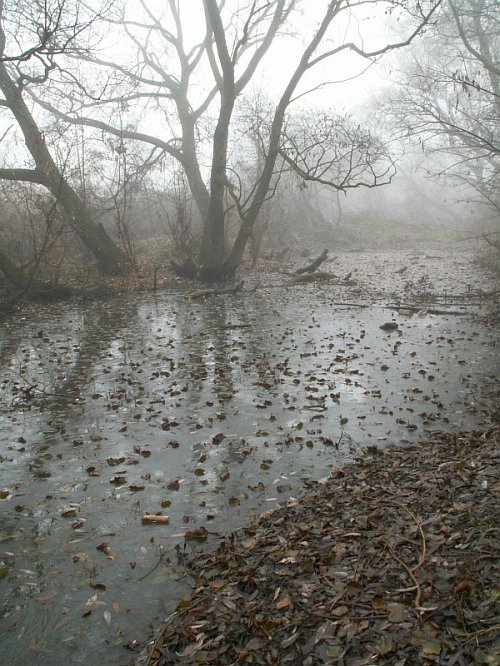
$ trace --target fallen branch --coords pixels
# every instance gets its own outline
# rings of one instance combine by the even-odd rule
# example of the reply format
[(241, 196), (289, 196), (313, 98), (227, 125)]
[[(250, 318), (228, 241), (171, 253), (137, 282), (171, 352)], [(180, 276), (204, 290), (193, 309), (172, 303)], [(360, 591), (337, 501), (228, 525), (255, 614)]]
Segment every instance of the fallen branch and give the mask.
[(233, 330), (240, 329), (251, 328), (252, 324), (228, 324), (221, 326), (222, 331), (223, 330)]
[(328, 249), (324, 249), (322, 253), (312, 262), (308, 265), (295, 271), (295, 274), (298, 275), (306, 274), (315, 272), (321, 264), (327, 259), (328, 253)]
[(338, 278), (334, 274), (322, 271), (311, 273), (305, 273), (298, 275), (292, 276), (286, 283), (287, 286), (291, 286), (299, 284), (310, 283), (320, 281), (330, 281)]
[(244, 284), (243, 279), (233, 284), (222, 287), (207, 289), (199, 290), (192, 292), (190, 292), (187, 296), (188, 299), (197, 299), (215, 295), (235, 294), (241, 290)]
[(430, 308), (423, 306), (412, 306), (408, 305), (396, 304), (388, 304), (384, 306), (387, 309), (408, 311), (413, 313), (422, 312), (426, 312), (427, 314), (448, 315), (464, 315), (469, 314), (465, 311), (461, 310), (450, 310), (442, 309)]

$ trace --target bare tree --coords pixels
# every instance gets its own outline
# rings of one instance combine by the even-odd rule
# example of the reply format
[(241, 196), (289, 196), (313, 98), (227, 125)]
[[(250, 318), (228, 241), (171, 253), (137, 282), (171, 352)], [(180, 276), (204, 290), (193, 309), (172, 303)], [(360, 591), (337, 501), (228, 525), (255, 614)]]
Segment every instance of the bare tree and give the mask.
[(93, 254), (103, 272), (114, 273), (127, 271), (129, 267), (126, 256), (100, 225), (95, 224), (86, 205), (67, 179), (64, 172), (56, 163), (49, 149), (44, 133), (40, 128), (25, 99), (25, 94), (29, 85), (45, 85), (49, 80), (50, 73), (56, 67), (56, 56), (67, 53), (76, 38), (93, 23), (94, 18), (80, 18), (79, 3), (71, 0), (35, 1), (18, 0), (8, 7), (4, 0), (0, 0), (0, 90), (3, 96), (0, 100), (0, 106), (7, 110), (17, 123), (34, 164), (34, 168), (5, 167), (0, 169), (0, 179), (35, 183), (46, 187), (65, 212), (71, 226), (82, 242)]
[[(100, 68), (100, 76), (87, 83), (77, 79), (69, 68), (61, 74), (61, 100), (51, 103), (47, 96), (37, 98), (44, 107), (69, 122), (84, 124), (126, 139), (143, 141), (175, 158), (182, 166), (203, 222), (199, 261), (199, 274), (206, 279), (222, 279), (233, 275), (239, 266), (262, 207), (268, 198), (282, 159), (313, 181), (320, 172), (316, 166), (293, 163), (299, 156), (283, 149), (283, 133), (291, 104), (305, 93), (304, 87), (313, 72), (343, 52), (351, 52), (364, 61), (374, 61), (386, 53), (408, 45), (429, 22), (441, 0), (414, 4), (405, 0), (331, 0), (323, 4), (317, 24), (302, 46), (293, 66), (288, 67), (281, 92), (273, 106), (262, 164), (251, 189), (251, 196), (243, 200), (237, 199), (238, 183), (229, 167), (229, 157), (236, 148), (232, 143), (235, 112), (241, 97), (278, 38), (287, 30), (294, 12), (300, 9), (300, 0), (253, 0), (244, 3), (203, 0), (195, 6), (174, 0), (168, 0), (164, 15), (157, 15), (146, 0), (137, 0), (143, 12), (143, 19), (131, 18), (126, 11), (116, 19), (115, 30), (122, 29), (134, 48), (133, 56), (118, 63), (116, 58), (84, 54), (77, 56)], [(335, 41), (335, 23), (366, 9), (367, 5), (395, 19), (408, 18), (407, 34), (393, 43), (386, 40), (379, 44), (358, 34), (351, 40)], [(116, 126), (110, 116), (104, 120), (103, 108), (126, 100), (145, 116), (163, 122), (164, 134), (151, 132), (151, 123), (134, 117), (127, 128)], [(330, 183), (342, 191), (361, 184), (369, 173), (359, 165)], [(201, 7), (204, 12), (205, 28), (199, 40), (187, 38), (189, 13)], [(228, 201), (238, 206), (240, 225), (231, 246), (226, 248)], [(65, 93), (68, 81), (78, 84), (88, 97), (83, 107)], [(353, 151), (361, 159), (360, 141)], [(307, 161), (315, 151), (309, 147)], [(373, 186), (373, 180), (373, 172), (368, 175)]]
[(281, 144), (279, 152), (286, 165), (306, 182), (310, 181), (329, 186), (338, 191), (344, 191), (348, 189), (376, 187), (390, 183), (395, 171), (395, 165), (385, 144), (373, 132), (357, 123), (348, 114), (336, 115), (324, 113), (316, 113), (311, 116), (311, 112), (290, 118), (283, 127)]
[[(400, 92), (391, 99), (388, 106), (395, 122), (393, 126), (402, 130), (401, 134), (412, 137), (431, 158), (428, 163), (431, 172), (453, 178), (466, 187), (467, 197), (473, 189), (480, 203), (488, 205), (497, 221), (500, 207), (500, 23), (498, 16), (498, 6), (495, 0), (446, 0), (438, 21), (428, 35), (418, 55), (406, 69), (401, 78)], [(439, 161), (432, 161), (432, 156), (440, 156)]]
[[(390, 183), (395, 173), (395, 165), (384, 143), (369, 129), (363, 126), (348, 113), (339, 114), (317, 110), (290, 110), (282, 127), (278, 158), (275, 165), (275, 173), (249, 240), (254, 265), (264, 236), (270, 229), (275, 193), (288, 185), (287, 198), (291, 195), (290, 186), (309, 192), (302, 203), (325, 186), (337, 194), (344, 193), (351, 189), (376, 187)], [(231, 156), (227, 166), (234, 186), (227, 189), (229, 204), (226, 210), (231, 210), (231, 203), (243, 223), (267, 156), (267, 149), (273, 117), (273, 108), (269, 101), (259, 96), (245, 104), (245, 112), (238, 116), (236, 128), (239, 134), (234, 141), (239, 147), (237, 159)], [(309, 201), (307, 205), (317, 221), (317, 227), (324, 227), (326, 222), (317, 208)], [(304, 218), (303, 231), (305, 235), (311, 232)]]
[(2, 240), (2, 250), (0, 258), (0, 270), (18, 290), (18, 294), (27, 293), (48, 293), (59, 287), (59, 279), (61, 267), (65, 259), (66, 251), (65, 222), (56, 201), (43, 189), (28, 183), (2, 183), (0, 190), (1, 211), (0, 216), (0, 236)]

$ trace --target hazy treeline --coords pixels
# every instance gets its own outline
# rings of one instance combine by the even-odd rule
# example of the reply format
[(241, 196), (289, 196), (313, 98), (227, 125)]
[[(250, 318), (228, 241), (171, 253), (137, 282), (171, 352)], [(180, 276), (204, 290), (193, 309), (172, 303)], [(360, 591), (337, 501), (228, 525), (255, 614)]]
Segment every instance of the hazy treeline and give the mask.
[[(359, 3), (340, 0), (312, 4), (295, 0), (203, 0), (179, 2), (47, 0), (0, 0), (0, 105), (2, 110), (0, 156), (0, 272), (18, 288), (27, 290), (32, 284), (62, 282), (68, 272), (91, 260), (105, 274), (140, 270), (141, 243), (156, 237), (156, 249), (164, 243), (179, 272), (211, 280), (231, 278), (246, 255), (256, 261), (260, 251), (298, 246), (314, 238), (348, 243), (384, 227), (387, 237), (407, 236), (407, 226), (433, 222), (444, 230), (474, 229), (492, 244), (498, 244), (499, 192), (500, 28), (495, 0), (373, 0)], [(351, 79), (353, 87), (372, 76), (373, 66), (391, 82), (357, 106), (348, 103), (335, 81)]]

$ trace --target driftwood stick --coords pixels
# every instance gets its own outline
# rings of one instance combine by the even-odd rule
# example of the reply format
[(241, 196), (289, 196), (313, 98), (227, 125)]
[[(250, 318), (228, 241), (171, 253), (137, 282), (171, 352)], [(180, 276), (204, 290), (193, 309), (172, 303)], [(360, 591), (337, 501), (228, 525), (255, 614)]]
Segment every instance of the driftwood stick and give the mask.
[(190, 292), (187, 296), (187, 298), (192, 299), (197, 299), (215, 295), (234, 294), (241, 290), (244, 284), (243, 279), (237, 282), (223, 287), (217, 287)]

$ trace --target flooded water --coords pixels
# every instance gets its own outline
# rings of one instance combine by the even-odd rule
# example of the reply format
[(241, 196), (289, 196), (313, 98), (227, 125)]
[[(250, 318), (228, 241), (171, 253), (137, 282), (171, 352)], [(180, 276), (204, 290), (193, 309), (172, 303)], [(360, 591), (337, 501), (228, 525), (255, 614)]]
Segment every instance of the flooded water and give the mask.
[[(177, 559), (175, 546), (184, 547), (185, 533), (204, 527), (210, 532), (230, 530), (297, 494), (306, 484), (323, 477), (369, 445), (413, 441), (433, 429), (455, 429), (482, 424), (483, 390), (494, 383), (498, 374), (495, 333), (464, 316), (438, 315), (404, 316), (378, 306), (364, 308), (335, 305), (339, 298), (327, 287), (308, 286), (291, 289), (270, 289), (194, 302), (179, 291), (84, 305), (56, 304), (39, 314), (22, 316), (5, 323), (0, 333), (0, 613), (0, 658), (4, 664), (130, 664), (135, 654), (123, 647), (147, 639), (150, 626), (170, 614), (189, 584)], [(142, 517), (160, 512), (169, 517), (168, 524), (144, 525)], [(379, 327), (390, 320), (398, 323), (398, 331), (386, 332)]]

